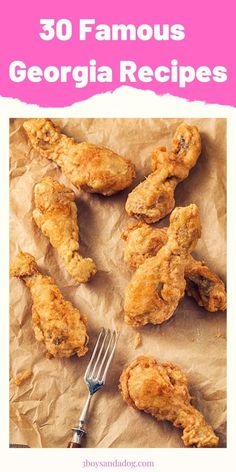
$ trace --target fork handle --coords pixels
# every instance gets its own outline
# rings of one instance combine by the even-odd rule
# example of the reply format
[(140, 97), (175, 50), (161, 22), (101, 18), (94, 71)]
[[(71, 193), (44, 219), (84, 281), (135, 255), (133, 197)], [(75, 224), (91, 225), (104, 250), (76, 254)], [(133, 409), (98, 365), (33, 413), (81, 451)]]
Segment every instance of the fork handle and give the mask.
[(83, 438), (86, 434), (86, 430), (81, 425), (77, 428), (73, 428), (73, 435), (71, 440), (68, 444), (67, 448), (80, 448), (82, 447), (81, 442)]
[(82, 447), (81, 444), (76, 443), (72, 441), (71, 440), (68, 444), (67, 448), (81, 448)]

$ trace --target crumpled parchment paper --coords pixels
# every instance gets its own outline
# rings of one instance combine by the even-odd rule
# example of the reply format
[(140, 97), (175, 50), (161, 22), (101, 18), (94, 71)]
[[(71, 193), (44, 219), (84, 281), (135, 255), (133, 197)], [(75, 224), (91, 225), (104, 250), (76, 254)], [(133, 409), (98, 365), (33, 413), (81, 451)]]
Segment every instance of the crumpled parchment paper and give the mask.
[[(109, 372), (106, 387), (94, 397), (90, 412), (86, 447), (147, 447), (152, 448), (183, 447), (181, 432), (166, 422), (158, 422), (148, 415), (126, 406), (118, 390), (118, 380), (125, 365), (139, 355), (151, 355), (162, 361), (177, 363), (187, 374), (194, 402), (220, 437), (220, 447), (226, 447), (226, 345), (225, 336), (226, 318), (224, 313), (209, 313), (202, 309), (191, 299), (185, 296), (172, 319), (159, 326), (147, 326), (135, 329), (124, 324), (122, 311), (124, 292), (132, 273), (123, 261), (123, 243), (120, 239), (121, 232), (130, 220), (125, 212), (124, 205), (130, 189), (112, 197), (103, 197), (79, 191), (70, 183), (53, 162), (40, 157), (30, 146), (22, 126), (24, 119), (12, 119), (10, 140), (11, 152), (11, 258), (20, 250), (32, 253), (36, 258), (41, 269), (54, 277), (64, 296), (88, 316), (89, 351), (84, 358), (46, 359), (44, 346), (35, 340), (31, 322), (31, 296), (23, 282), (17, 279), (11, 279), (11, 418), (10, 441), (34, 447), (66, 447), (71, 435), (71, 428), (76, 425), (88, 392), (82, 378), (99, 330), (101, 326), (120, 329), (120, 338), (116, 354)], [(192, 202), (199, 205), (203, 229), (202, 236), (195, 252), (199, 258), (205, 258), (213, 269), (225, 280), (225, 221), (226, 119), (190, 119), (186, 118), (185, 122), (198, 125), (202, 138), (203, 150), (198, 162), (188, 178), (178, 186), (176, 193), (176, 205), (186, 205)], [(83, 255), (92, 257), (97, 264), (98, 272), (91, 282), (78, 286), (66, 272), (55, 251), (32, 220), (32, 191), (35, 183), (46, 175), (51, 175), (76, 191), (80, 232), (81, 251)], [(79, 119), (55, 119), (65, 133), (81, 141), (87, 141), (112, 148), (116, 152), (131, 159), (137, 167), (137, 177), (133, 187), (150, 172), (150, 154), (157, 145), (170, 145), (172, 136), (182, 119)], [(13, 380), (22, 370), (32, 368), (34, 374), (18, 388)], [(142, 345), (135, 350), (134, 341), (137, 332), (141, 333)], [(160, 225), (168, 223), (167, 217)]]

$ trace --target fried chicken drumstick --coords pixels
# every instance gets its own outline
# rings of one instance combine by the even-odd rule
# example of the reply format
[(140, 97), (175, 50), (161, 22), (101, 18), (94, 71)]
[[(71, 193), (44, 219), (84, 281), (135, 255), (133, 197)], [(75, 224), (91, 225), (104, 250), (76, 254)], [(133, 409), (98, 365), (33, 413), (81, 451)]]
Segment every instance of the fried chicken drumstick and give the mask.
[(172, 141), (172, 150), (169, 154), (165, 147), (160, 147), (155, 150), (152, 155), (152, 166), (153, 172), (129, 194), (125, 207), (128, 214), (149, 223), (153, 223), (158, 221), (170, 213), (175, 206), (174, 191), (178, 183), (187, 178), (191, 169), (196, 163), (201, 151), (201, 138), (197, 128), (183, 123), (177, 128)]
[(173, 423), (175, 427), (183, 429), (182, 439), (186, 447), (194, 446), (199, 448), (204, 447), (217, 447), (219, 440), (212, 428), (206, 421), (201, 413), (194, 407), (190, 404), (191, 398), (188, 389), (188, 384), (186, 376), (178, 367), (170, 363), (159, 364), (153, 357), (142, 357), (136, 358), (123, 372), (120, 379), (120, 387), (123, 398), (132, 407), (150, 414), (159, 421), (167, 420)]
[(75, 186), (88, 192), (101, 194), (105, 196), (109, 196), (118, 192), (128, 187), (135, 177), (135, 168), (131, 161), (118, 155), (111, 150), (107, 148), (84, 142), (78, 143), (73, 139), (61, 133), (59, 129), (51, 120), (43, 118), (28, 119), (23, 125), (28, 135), (30, 141), (34, 149), (38, 151), (41, 156), (56, 162), (66, 176)]
[[(197, 302), (199, 306), (203, 307), (210, 312), (222, 311), (226, 311), (226, 292), (224, 282), (209, 268), (205, 262), (196, 260), (189, 254), (185, 269), (186, 293), (194, 298)], [(167, 242), (167, 232), (168, 228), (153, 228), (145, 223), (139, 222), (130, 224), (122, 234), (122, 238), (125, 242), (124, 258), (126, 263), (131, 267), (136, 269), (148, 258), (155, 256), (158, 252)]]
[(67, 270), (75, 280), (79, 283), (87, 282), (96, 272), (96, 267), (92, 259), (82, 257), (79, 252), (79, 230), (77, 220), (77, 208), (75, 202), (75, 193), (71, 190), (50, 177), (47, 177), (35, 185), (34, 192), (34, 198), (35, 208), (33, 212), (33, 217), (37, 225), (45, 236), (48, 237), (53, 247), (57, 249), (59, 255), (63, 261)]
[(186, 207), (177, 208), (173, 211), (170, 217), (170, 225), (167, 231), (167, 242), (159, 251), (155, 256), (147, 259), (141, 264), (133, 275), (131, 280), (126, 290), (124, 306), (125, 322), (130, 325), (135, 326), (144, 325), (148, 323), (159, 324), (170, 318), (173, 314), (184, 294), (186, 284), (184, 276), (188, 257), (194, 248), (201, 233), (201, 227), (197, 205), (192, 204)]
[(85, 355), (87, 348), (88, 336), (86, 332), (86, 317), (81, 315), (79, 310), (74, 307), (70, 302), (65, 300), (54, 281), (52, 277), (41, 274), (33, 256), (27, 253), (20, 252), (11, 265), (10, 273), (12, 277), (18, 277), (22, 279), (30, 290), (33, 302), (32, 309), (32, 320), (35, 336), (37, 341), (44, 342), (49, 357), (69, 357), (75, 354), (79, 357)]

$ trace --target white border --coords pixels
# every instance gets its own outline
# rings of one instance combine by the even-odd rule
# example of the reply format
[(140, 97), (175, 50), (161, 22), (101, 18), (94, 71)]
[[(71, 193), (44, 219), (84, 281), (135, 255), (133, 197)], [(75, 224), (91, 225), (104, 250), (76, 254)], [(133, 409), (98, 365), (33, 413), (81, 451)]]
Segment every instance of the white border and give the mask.
[[(41, 108), (34, 105), (27, 105), (17, 100), (0, 98), (0, 154), (1, 158), (0, 189), (1, 201), (0, 210), (1, 232), (1, 261), (0, 265), (1, 289), (1, 336), (0, 349), (1, 369), (0, 414), (1, 421), (0, 434), (1, 462), (6, 464), (7, 468), (16, 467), (18, 471), (42, 471), (42, 466), (47, 470), (64, 471), (70, 467), (75, 467), (79, 471), (110, 470), (127, 471), (131, 468), (82, 468), (82, 461), (87, 458), (94, 461), (103, 460), (154, 460), (155, 468), (136, 468), (135, 471), (189, 471), (193, 472), (203, 470), (212, 469), (216, 472), (224, 470), (231, 471), (234, 457), (234, 449), (236, 445), (235, 433), (236, 415), (236, 378), (233, 366), (233, 361), (236, 357), (236, 344), (235, 340), (236, 326), (236, 297), (234, 297), (233, 285), (235, 281), (236, 241), (235, 207), (236, 197), (236, 131), (236, 109), (228, 106), (212, 105), (207, 105), (201, 102), (191, 102), (167, 95), (159, 97), (152, 92), (139, 90), (129, 87), (121, 87), (114, 92), (96, 96), (86, 101), (64, 108)], [(8, 449), (9, 440), (8, 427), (9, 421), (8, 398), (8, 379), (9, 375), (8, 354), (9, 349), (8, 328), (9, 321), (8, 272), (9, 221), (8, 208), (9, 203), (8, 188), (9, 142), (9, 117), (30, 117), (32, 116), (63, 117), (154, 117), (161, 118), (192, 117), (201, 118), (222, 117), (227, 118), (227, 154), (228, 162), (227, 169), (228, 191), (228, 221), (227, 225), (228, 235), (228, 323), (228, 444), (227, 449), (81, 449), (76, 453), (66, 449)]]

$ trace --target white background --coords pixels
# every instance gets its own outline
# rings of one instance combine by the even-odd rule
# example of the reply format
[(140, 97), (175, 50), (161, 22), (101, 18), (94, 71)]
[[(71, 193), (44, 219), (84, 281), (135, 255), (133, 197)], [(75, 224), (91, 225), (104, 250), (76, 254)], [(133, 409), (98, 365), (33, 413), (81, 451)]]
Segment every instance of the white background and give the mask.
[[(234, 362), (236, 358), (236, 291), (235, 280), (236, 272), (235, 268), (236, 262), (236, 108), (217, 105), (207, 105), (201, 102), (190, 102), (167, 95), (160, 97), (149, 91), (143, 91), (128, 87), (121, 87), (114, 92), (96, 96), (86, 101), (64, 108), (42, 108), (32, 105), (28, 105), (12, 99), (0, 98), (0, 220), (1, 224), (0, 269), (1, 292), (0, 304), (1, 308), (0, 347), (1, 382), (0, 387), (0, 443), (1, 453), (0, 460), (1, 470), (11, 470), (14, 466), (19, 472), (50, 470), (60, 472), (73, 468), (79, 471), (109, 470), (120, 471), (134, 470), (139, 471), (167, 472), (204, 471), (211, 470), (232, 472), (236, 448), (236, 378)], [(9, 449), (9, 360), (8, 356), (9, 346), (9, 298), (8, 294), (9, 272), (8, 242), (9, 234), (9, 117), (40, 117), (154, 117), (158, 118), (195, 117), (216, 117), (227, 118), (227, 162), (228, 218), (227, 228), (228, 232), (228, 313), (227, 317), (228, 333), (228, 445), (226, 449), (81, 449), (72, 451), (68, 449)], [(155, 467), (140, 468), (116, 467), (96, 467), (84, 468), (82, 462), (87, 459), (92, 462), (113, 460), (144, 461), (154, 461)], [(142, 434), (141, 430), (136, 434)]]

